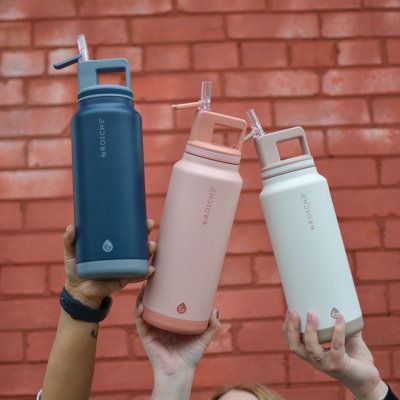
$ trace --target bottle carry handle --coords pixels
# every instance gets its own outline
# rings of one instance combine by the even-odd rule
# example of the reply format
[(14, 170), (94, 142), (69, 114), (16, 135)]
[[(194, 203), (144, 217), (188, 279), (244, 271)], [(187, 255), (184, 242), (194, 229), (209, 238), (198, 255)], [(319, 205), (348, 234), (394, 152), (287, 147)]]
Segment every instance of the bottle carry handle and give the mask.
[(245, 120), (238, 118), (209, 111), (198, 110), (192, 126), (189, 141), (199, 141), (211, 143), (216, 124), (217, 125), (240, 130), (240, 134), (237, 143), (234, 147), (240, 151), (242, 143), (242, 138), (246, 132), (247, 124)]

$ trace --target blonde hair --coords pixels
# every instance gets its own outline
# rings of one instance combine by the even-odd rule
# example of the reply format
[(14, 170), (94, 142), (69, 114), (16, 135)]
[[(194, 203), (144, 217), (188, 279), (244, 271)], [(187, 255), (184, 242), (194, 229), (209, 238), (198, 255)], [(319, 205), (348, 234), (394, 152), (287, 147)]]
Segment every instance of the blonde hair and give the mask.
[(232, 390), (244, 391), (252, 394), (256, 396), (260, 400), (282, 400), (284, 399), (274, 392), (263, 385), (258, 383), (248, 382), (244, 382), (246, 383), (242, 383), (234, 385), (230, 385), (219, 388), (213, 396), (211, 400), (218, 400), (225, 394)]

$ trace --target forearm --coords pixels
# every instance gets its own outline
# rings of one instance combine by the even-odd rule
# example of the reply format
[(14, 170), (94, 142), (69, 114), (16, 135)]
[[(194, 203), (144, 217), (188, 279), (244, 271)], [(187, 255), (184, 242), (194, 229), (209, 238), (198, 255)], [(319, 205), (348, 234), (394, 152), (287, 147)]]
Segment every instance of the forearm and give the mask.
[(369, 387), (358, 389), (354, 389), (350, 388), (355, 396), (355, 400), (381, 400), (385, 398), (385, 397), (388, 392), (388, 386), (382, 381), (381, 380), (378, 384), (373, 387)]
[(61, 311), (56, 338), (52, 348), (47, 366), (43, 387), (42, 400), (89, 400), (94, 368), (98, 327), (98, 323), (91, 323), (74, 320), (63, 310)]
[(189, 400), (191, 396), (191, 391), (194, 374), (195, 371), (189, 369), (180, 373), (178, 373), (169, 375), (155, 372), (154, 375), (154, 386), (152, 395), (151, 400)]

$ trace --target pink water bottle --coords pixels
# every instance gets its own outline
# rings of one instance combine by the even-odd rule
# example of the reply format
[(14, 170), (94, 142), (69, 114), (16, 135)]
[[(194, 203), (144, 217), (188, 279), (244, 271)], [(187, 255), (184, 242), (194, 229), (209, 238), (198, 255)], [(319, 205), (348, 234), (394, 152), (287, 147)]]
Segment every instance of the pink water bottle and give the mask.
[[(207, 328), (212, 309), (225, 254), (242, 185), (242, 179), (239, 174), (241, 140), (246, 130), (246, 121), (226, 115), (210, 112), (211, 82), (202, 82), (202, 98), (198, 102), (174, 106), (176, 108), (198, 107), (183, 157), (174, 165), (161, 221), (154, 264), (157, 272), (147, 284), (143, 302), (144, 306), (143, 319), (148, 323), (161, 329), (184, 334), (199, 334)], [(213, 132), (216, 125), (241, 130), (235, 147), (212, 143)]]

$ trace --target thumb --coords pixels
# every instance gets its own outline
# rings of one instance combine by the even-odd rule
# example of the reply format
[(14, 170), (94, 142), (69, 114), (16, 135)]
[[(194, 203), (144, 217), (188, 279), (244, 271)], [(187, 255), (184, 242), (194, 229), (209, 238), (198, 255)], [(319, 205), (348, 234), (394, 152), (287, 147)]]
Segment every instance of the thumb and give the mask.
[(202, 343), (207, 347), (211, 342), (220, 328), (219, 313), (218, 309), (214, 309), (212, 312), (207, 330), (202, 334), (201, 334), (199, 338)]

